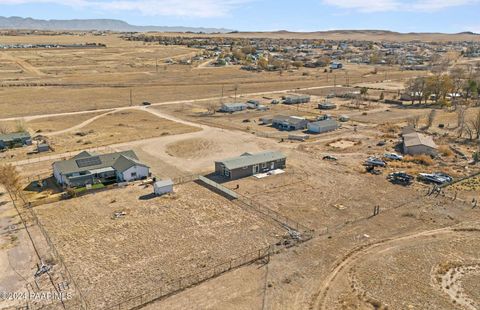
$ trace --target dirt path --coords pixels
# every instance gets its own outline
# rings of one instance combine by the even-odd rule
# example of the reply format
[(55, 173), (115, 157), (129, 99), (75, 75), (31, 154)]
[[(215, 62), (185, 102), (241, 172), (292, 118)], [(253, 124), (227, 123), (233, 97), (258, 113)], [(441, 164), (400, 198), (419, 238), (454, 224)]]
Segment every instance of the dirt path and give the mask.
[[(20, 120), (29, 121), (42, 118), (60, 116), (75, 115), (96, 112), (120, 111), (135, 108), (131, 106), (126, 107), (108, 108), (93, 110), (84, 110), (72, 112), (68, 112), (47, 114), (32, 115), (28, 116), (6, 118), (0, 119), (0, 121), (13, 121)], [(296, 89), (289, 89), (274, 91), (265, 92), (247, 93), (238, 94), (238, 96), (256, 96), (272, 94), (277, 94), (286, 93), (294, 91), (311, 90), (318, 89), (331, 88), (331, 86), (320, 86), (316, 87), (312, 87)], [(198, 102), (220, 100), (222, 97), (209, 97), (211, 98), (206, 98), (187, 100), (170, 101), (157, 103), (152, 103), (151, 106), (159, 106), (176, 104), (189, 103), (194, 103)], [(140, 106), (134, 106), (137, 108)], [(234, 96), (229, 96), (232, 98)]]
[(357, 264), (359, 260), (366, 256), (373, 255), (377, 253), (384, 252), (399, 246), (411, 244), (412, 240), (425, 238), (426, 237), (450, 234), (455, 233), (452, 229), (452, 227), (447, 227), (438, 229), (420, 232), (401, 237), (382, 240), (372, 244), (363, 246), (354, 250), (351, 252), (341, 260), (325, 279), (320, 286), (320, 289), (314, 294), (314, 298), (310, 304), (309, 309), (328, 309), (327, 301), (333, 285), (342, 277), (346, 276), (350, 268)]
[(7, 52), (3, 52), (0, 55), (3, 57), (1, 58), (11, 61), (15, 63), (19, 66), (25, 71), (38, 76), (44, 76), (45, 74), (35, 67), (29, 63), (22, 59), (14, 56), (10, 54)]
[(45, 136), (54, 136), (66, 133), (80, 129), (86, 126), (96, 120), (110, 114), (115, 113), (111, 111), (98, 115), (97, 115), (89, 119), (88, 119), (81, 123), (76, 125), (62, 130), (43, 134)]
[(472, 310), (476, 310), (478, 309), (476, 304), (470, 297), (465, 294), (462, 284), (462, 279), (465, 275), (472, 274), (480, 274), (480, 263), (475, 265), (467, 266), (461, 266), (452, 268), (446, 273), (442, 276), (442, 290), (457, 304), (461, 306), (466, 309)]

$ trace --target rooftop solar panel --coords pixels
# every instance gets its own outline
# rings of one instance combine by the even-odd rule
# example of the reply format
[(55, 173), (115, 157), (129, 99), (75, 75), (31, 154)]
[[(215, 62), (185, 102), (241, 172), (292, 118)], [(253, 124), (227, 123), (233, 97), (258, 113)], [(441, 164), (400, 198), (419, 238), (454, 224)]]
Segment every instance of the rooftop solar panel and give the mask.
[(94, 157), (81, 158), (76, 160), (76, 162), (79, 168), (87, 167), (92, 166), (99, 165), (102, 163), (99, 157), (97, 156), (92, 156)]

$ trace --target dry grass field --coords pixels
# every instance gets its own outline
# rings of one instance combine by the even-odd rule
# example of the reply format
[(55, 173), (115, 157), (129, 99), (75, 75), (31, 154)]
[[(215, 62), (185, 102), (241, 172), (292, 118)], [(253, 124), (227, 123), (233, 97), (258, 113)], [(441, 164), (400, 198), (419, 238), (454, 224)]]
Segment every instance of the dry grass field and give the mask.
[[(380, 68), (377, 75), (372, 74), (372, 68), (365, 65), (348, 64), (342, 72), (332, 74), (326, 73), (322, 70), (305, 68), (282, 73), (274, 72), (253, 73), (242, 70), (237, 66), (230, 66), (213, 70), (196, 70), (197, 64), (187, 65), (167, 65), (164, 60), (188, 58), (200, 53), (198, 50), (175, 46), (162, 46), (122, 40), (115, 33), (104, 36), (36, 36), (2, 37), (2, 43), (78, 43), (93, 42), (106, 44), (107, 48), (71, 49), (6, 50), (0, 53), (0, 75), (3, 87), (0, 88), (0, 107), (3, 118), (76, 111), (85, 111), (106, 108), (122, 107), (130, 105), (130, 93), (133, 105), (139, 105), (142, 101), (161, 102), (217, 97), (223, 92), (225, 96), (233, 96), (235, 85), (238, 85), (238, 93), (253, 93), (333, 85), (335, 79), (337, 85), (348, 82), (353, 83), (381, 81), (386, 78), (391, 79), (400, 79), (410, 77), (419, 73), (402, 71), (397, 67), (388, 68), (388, 77), (384, 73), (385, 69)], [(24, 109), (18, 109), (19, 106), (29, 107)]]
[[(273, 223), (263, 220), (239, 207), (222, 197), (195, 183), (189, 183), (176, 186), (174, 195), (159, 197), (152, 197), (153, 187), (144, 188), (136, 185), (95, 194), (72, 200), (52, 204), (36, 209), (39, 216), (69, 266), (86, 298), (94, 308), (99, 308), (153, 289), (164, 283), (186, 275), (198, 272), (276, 242), (285, 233), (284, 229)], [(127, 214), (123, 218), (113, 219), (114, 211), (123, 211)]]
[[(0, 154), (1, 162), (15, 162), (24, 180), (51, 173), (51, 162), (63, 158), (67, 152), (107, 146), (109, 151), (133, 150), (158, 179), (212, 173), (215, 161), (250, 152), (277, 150), (288, 156), (285, 173), (261, 178), (250, 177), (221, 184), (262, 206), (275, 211), (314, 230), (314, 238), (298, 246), (280, 251), (269, 258), (268, 264), (254, 264), (243, 267), (149, 305), (144, 309), (468, 309), (479, 308), (478, 283), (479, 279), (478, 208), (472, 208), (472, 199), (478, 199), (479, 179), (471, 178), (444, 189), (443, 194), (426, 196), (432, 186), (415, 181), (411, 186), (394, 185), (385, 178), (390, 172), (403, 171), (416, 175), (421, 172), (445, 172), (457, 178), (480, 172), (480, 168), (452, 151), (450, 145), (470, 156), (477, 147), (474, 143), (456, 142), (456, 112), (437, 108), (435, 119), (426, 132), (433, 135), (443, 156), (435, 159), (426, 156), (406, 157), (404, 161), (391, 162), (376, 175), (368, 173), (362, 164), (368, 156), (381, 156), (387, 152), (398, 152), (401, 128), (416, 116), (420, 127), (425, 126), (432, 107), (397, 106), (374, 102), (383, 91), (388, 98), (394, 97), (407, 79), (426, 72), (401, 71), (399, 67), (380, 66), (375, 75), (373, 66), (348, 64), (334, 74), (307, 68), (282, 72), (248, 72), (237, 67), (211, 68), (164, 63), (169, 58), (191, 57), (200, 51), (187, 48), (121, 40), (116, 33), (103, 36), (34, 36), (0, 37), (3, 43), (105, 43), (108, 47), (97, 49), (75, 49), (1, 50), (0, 55), (0, 125), (12, 131), (22, 125), (33, 134), (44, 136), (54, 149), (51, 153), (27, 155), (35, 146), (9, 150)], [(158, 287), (165, 283), (274, 243), (285, 235), (285, 228), (267, 217), (263, 217), (195, 183), (176, 185), (174, 195), (153, 198), (151, 186), (131, 185), (35, 207), (37, 213), (91, 307), (99, 309)], [(282, 132), (259, 123), (261, 116), (292, 115), (314, 119), (323, 114), (350, 116), (337, 131), (312, 135), (304, 142), (287, 139), (289, 134), (302, 135), (304, 131)], [(19, 263), (22, 276), (30, 277), (35, 267), (31, 252), (12, 242), (8, 225), (19, 222), (5, 196), (0, 195), (0, 213), (0, 225), (6, 233), (0, 246), (0, 262), (10, 262), (8, 255), (25, 256)], [(370, 86), (367, 98), (356, 106), (351, 99), (332, 98), (337, 109), (322, 111), (316, 106), (332, 93), (355, 90), (355, 86)], [(393, 39), (390, 33), (360, 33), (340, 32), (309, 34), (274, 33), (274, 37), (378, 38)], [(208, 113), (223, 102), (243, 101), (256, 99), (267, 107), (267, 111), (248, 110), (237, 113)], [(270, 103), (292, 94), (311, 94), (311, 103), (294, 106)], [(22, 279), (0, 263), (0, 288), (8, 282), (22, 288)], [(262, 36), (266, 33), (239, 33), (226, 36)], [(396, 36), (400, 42), (418, 36), (410, 34)], [(440, 41), (452, 38), (433, 34), (427, 38)], [(470, 121), (479, 108), (470, 108), (466, 117)], [(336, 156), (337, 160), (323, 160), (324, 155)], [(22, 244), (29, 240), (20, 230)], [(126, 213), (118, 219), (113, 216), (118, 211)], [(380, 207), (380, 214), (373, 216), (374, 207)], [(152, 102), (150, 107), (141, 105), (143, 101)]]

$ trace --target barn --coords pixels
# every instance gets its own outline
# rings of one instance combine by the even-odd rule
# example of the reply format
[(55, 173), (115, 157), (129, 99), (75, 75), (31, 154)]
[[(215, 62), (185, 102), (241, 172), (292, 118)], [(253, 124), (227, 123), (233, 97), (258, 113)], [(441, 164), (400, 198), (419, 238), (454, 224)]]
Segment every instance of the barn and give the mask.
[(415, 155), (425, 154), (427, 155), (436, 156), (438, 153), (438, 148), (437, 146), (431, 137), (417, 132), (412, 132), (403, 135), (403, 150), (404, 154)]

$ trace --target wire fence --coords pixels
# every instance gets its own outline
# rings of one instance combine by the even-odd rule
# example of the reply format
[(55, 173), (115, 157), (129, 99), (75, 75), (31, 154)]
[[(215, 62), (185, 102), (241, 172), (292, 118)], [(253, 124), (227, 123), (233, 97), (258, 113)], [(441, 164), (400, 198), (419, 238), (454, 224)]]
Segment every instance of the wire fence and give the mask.
[(109, 146), (104, 146), (102, 147), (98, 147), (82, 150), (73, 151), (64, 153), (54, 154), (46, 156), (37, 157), (28, 159), (11, 162), (12, 165), (16, 166), (20, 166), (32, 164), (41, 162), (45, 161), (58, 160), (66, 159), (74, 156), (83, 151), (92, 152), (103, 153), (107, 153), (114, 152), (116, 151)]
[(145, 305), (169, 296), (213, 278), (223, 274), (229, 271), (252, 263), (267, 257), (279, 250), (279, 246), (275, 245), (270, 245), (223, 262), (213, 267), (206, 268), (196, 273), (190, 274), (174, 280), (162, 283), (154, 289), (145, 293), (106, 307), (105, 309), (111, 310), (138, 309)]
[[(68, 308), (77, 309), (87, 309), (88, 305), (85, 299), (73, 277), (66, 265), (63, 258), (58, 251), (55, 245), (52, 241), (49, 235), (38, 217), (33, 209), (27, 201), (25, 209), (29, 210), (29, 213), (34, 223), (39, 229), (44, 239), (47, 243), (56, 263), (64, 273), (62, 274), (64, 279), (66, 279), (70, 287), (70, 283), (73, 284), (76, 293), (73, 298), (67, 301)], [(22, 200), (26, 202), (25, 198), (24, 196)]]

